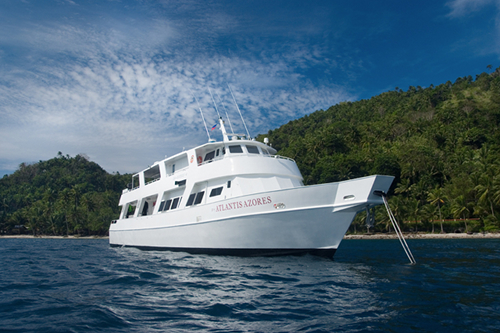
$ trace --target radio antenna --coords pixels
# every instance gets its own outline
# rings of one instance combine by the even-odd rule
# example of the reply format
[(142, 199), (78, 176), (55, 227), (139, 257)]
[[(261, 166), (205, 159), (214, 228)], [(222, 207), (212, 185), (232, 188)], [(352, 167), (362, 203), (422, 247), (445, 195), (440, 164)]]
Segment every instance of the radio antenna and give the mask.
[(215, 92), (221, 104), (222, 104), (226, 114), (226, 116), (228, 120), (231, 130), (232, 133), (234, 133), (234, 132), (230, 119), (228, 115), (227, 110), (224, 103), (217, 92), (216, 90)]
[(242, 116), (241, 112), (235, 99), (232, 91), (228, 83), (227, 85), (228, 87), (232, 96), (233, 100), (238, 111), (242, 120), (244, 126), (248, 136), (248, 139), (250, 139), (250, 135), (246, 125), (243, 117)]
[(220, 114), (214, 99), (212, 94), (210, 88), (208, 88), (211, 98), (214, 104), (214, 106), (218, 115), (219, 119), (221, 118)]
[(197, 98), (196, 98), (194, 94), (191, 90), (192, 89), (188, 88), (189, 89), (199, 108), (199, 110), (201, 114), (202, 119), (206, 130), (207, 135), (210, 142), (211, 139), (206, 123), (202, 110)]

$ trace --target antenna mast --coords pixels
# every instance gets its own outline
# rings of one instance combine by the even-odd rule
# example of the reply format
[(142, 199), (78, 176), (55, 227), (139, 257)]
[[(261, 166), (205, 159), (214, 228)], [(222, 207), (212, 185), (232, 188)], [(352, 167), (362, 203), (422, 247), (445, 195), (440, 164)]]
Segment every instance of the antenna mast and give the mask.
[(246, 125), (243, 117), (242, 116), (241, 112), (237, 104), (232, 91), (228, 83), (227, 85), (231, 93), (233, 100), (238, 111), (242, 120), (244, 126), (246, 130), (248, 137), (248, 139), (250, 139), (250, 135)]
[(218, 95), (219, 100), (223, 106), (224, 110), (225, 110), (226, 116), (228, 120), (231, 130), (232, 133), (234, 133), (234, 132), (230, 119), (228, 115), (227, 110), (224, 103), (221, 99), (219, 95), (216, 90), (217, 97)]
[(209, 139), (209, 142), (211, 139), (210, 134), (209, 134), (205, 119), (200, 105), (197, 99), (191, 90), (191, 89), (188, 88), (193, 96), (195, 100), (196, 101), (199, 108), (200, 113), (201, 113), (202, 118), (206, 131), (207, 135)]
[(221, 118), (220, 114), (216, 105), (215, 101), (211, 92), (210, 88), (208, 88), (209, 92), (211, 96), (211, 98), (214, 104), (214, 106), (218, 115), (219, 119)]

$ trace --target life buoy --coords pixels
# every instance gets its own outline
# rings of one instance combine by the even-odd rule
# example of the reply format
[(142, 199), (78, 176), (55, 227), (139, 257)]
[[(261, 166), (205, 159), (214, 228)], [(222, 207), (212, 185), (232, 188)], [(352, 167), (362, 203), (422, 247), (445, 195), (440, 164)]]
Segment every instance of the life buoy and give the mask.
[(192, 163), (194, 159), (194, 155), (192, 155), (190, 161), (190, 163)]
[(198, 164), (201, 164), (202, 162), (202, 157), (200, 156), (198, 156), (197, 161), (198, 159)]

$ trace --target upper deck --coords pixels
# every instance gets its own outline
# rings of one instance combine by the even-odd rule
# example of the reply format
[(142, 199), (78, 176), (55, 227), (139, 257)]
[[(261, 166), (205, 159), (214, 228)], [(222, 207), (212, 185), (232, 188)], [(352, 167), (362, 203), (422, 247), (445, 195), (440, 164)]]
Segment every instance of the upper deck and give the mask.
[[(154, 163), (151, 167), (133, 175), (131, 184), (123, 192), (119, 203), (122, 207), (122, 218), (126, 218), (125, 211), (133, 205), (136, 217), (162, 212), (168, 203), (169, 209), (185, 208), (249, 194), (258, 193), (303, 186), (302, 177), (296, 163), (292, 159), (276, 155), (276, 150), (264, 143), (234, 135), (230, 137), (225, 132), (221, 121), (225, 141), (219, 142), (210, 142)], [(162, 205), (155, 205), (158, 200)], [(138, 214), (136, 208), (140, 208)]]

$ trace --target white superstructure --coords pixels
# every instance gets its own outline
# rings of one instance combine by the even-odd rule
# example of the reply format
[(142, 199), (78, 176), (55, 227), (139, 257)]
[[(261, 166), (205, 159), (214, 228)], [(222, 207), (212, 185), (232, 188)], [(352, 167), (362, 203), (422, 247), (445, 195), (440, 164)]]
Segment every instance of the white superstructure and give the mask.
[(334, 183), (310, 186), (303, 186), (302, 177), (294, 160), (276, 155), (276, 150), (264, 143), (250, 140), (243, 135), (227, 134), (222, 119), (220, 125), (223, 135), (223, 142), (210, 142), (155, 163), (150, 167), (132, 176), (131, 186), (123, 191), (119, 204), (122, 208), (119, 220), (112, 221), (109, 232), (109, 241), (112, 246), (130, 246), (148, 249), (160, 249), (184, 251), (194, 253), (249, 255), (272, 255), (302, 253), (311, 253), (332, 256), (358, 211), (383, 203), (382, 198), (373, 192), (388, 192), (393, 176), (372, 176)]

